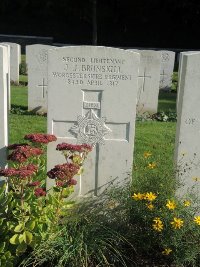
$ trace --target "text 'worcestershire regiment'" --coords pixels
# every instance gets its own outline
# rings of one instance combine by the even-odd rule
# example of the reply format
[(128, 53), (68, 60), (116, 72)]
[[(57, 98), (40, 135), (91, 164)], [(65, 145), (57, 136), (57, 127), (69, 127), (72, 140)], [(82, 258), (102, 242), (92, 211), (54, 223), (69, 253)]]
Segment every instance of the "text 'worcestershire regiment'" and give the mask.
[(68, 85), (84, 85), (95, 86), (93, 85), (99, 86), (103, 85), (112, 86), (118, 86), (122, 81), (131, 80), (131, 75), (123, 73), (123, 66), (125, 63), (125, 59), (109, 58), (92, 58), (87, 59), (83, 57), (62, 57), (63, 67), (63, 71), (61, 72), (58, 71), (52, 72), (54, 78), (65, 78)]

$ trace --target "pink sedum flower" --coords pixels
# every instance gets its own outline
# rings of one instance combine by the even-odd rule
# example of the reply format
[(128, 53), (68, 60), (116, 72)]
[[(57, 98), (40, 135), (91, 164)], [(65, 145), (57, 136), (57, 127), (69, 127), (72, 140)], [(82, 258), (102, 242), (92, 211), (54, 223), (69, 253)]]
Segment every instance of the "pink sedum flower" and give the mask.
[(79, 170), (79, 166), (77, 164), (71, 163), (66, 163), (64, 164), (56, 165), (54, 168), (47, 172), (48, 177), (52, 179), (64, 180), (68, 181), (73, 178), (73, 176), (77, 174)]
[(55, 141), (57, 140), (56, 136), (48, 134), (36, 133), (34, 134), (29, 134), (25, 135), (24, 139), (27, 140), (32, 141), (30, 142), (36, 143), (49, 144), (47, 143)]
[(90, 152), (92, 150), (92, 146), (88, 145), (89, 144), (76, 145), (65, 143), (60, 143), (62, 144), (58, 144), (56, 148), (56, 150), (57, 150), (61, 151), (66, 150), (74, 152), (76, 151), (81, 153), (82, 152)]
[(46, 196), (46, 192), (43, 188), (39, 187), (34, 190), (34, 194), (37, 198), (38, 197)]
[(33, 181), (35, 182), (28, 183), (27, 186), (31, 187), (40, 186), (41, 182), (39, 181)]
[(38, 169), (36, 165), (30, 164), (29, 165), (21, 167), (22, 168), (13, 168), (1, 169), (0, 172), (0, 176), (10, 177), (14, 177), (18, 178), (25, 179), (30, 177), (37, 172), (37, 168)]
[(32, 147), (28, 145), (23, 145), (25, 146), (19, 146), (8, 156), (8, 160), (10, 160), (21, 163), (25, 162), (27, 159), (33, 156), (38, 156), (42, 154), (43, 154), (43, 150), (39, 148)]

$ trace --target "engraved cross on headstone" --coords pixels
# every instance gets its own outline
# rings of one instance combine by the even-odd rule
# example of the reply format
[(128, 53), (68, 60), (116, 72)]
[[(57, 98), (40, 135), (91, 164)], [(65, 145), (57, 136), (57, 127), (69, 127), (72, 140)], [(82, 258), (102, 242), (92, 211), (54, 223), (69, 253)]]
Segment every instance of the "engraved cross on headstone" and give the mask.
[(162, 86), (165, 81), (165, 75), (167, 78), (167, 74), (164, 72), (164, 68), (161, 74), (160, 73), (161, 79), (160, 78), (160, 83)]
[[(90, 171), (94, 174), (94, 180), (91, 182), (94, 184), (92, 192), (95, 196), (98, 195), (99, 190), (103, 189), (100, 185), (99, 168), (101, 155), (101, 148), (109, 142), (118, 142), (118, 144), (124, 142), (129, 143), (130, 122), (120, 122), (107, 121), (102, 115), (101, 104), (103, 92), (102, 90), (86, 90), (81, 90), (83, 95), (82, 106), (82, 115), (77, 115), (77, 121), (64, 121), (60, 122), (56, 121), (53, 122), (54, 132), (57, 136), (67, 136), (64, 138), (70, 139), (75, 141), (79, 144), (87, 143), (93, 146), (93, 153), (92, 151), (93, 163), (90, 167)], [(85, 189), (80, 186), (79, 195), (85, 195)], [(81, 175), (80, 177), (81, 185), (85, 184)], [(113, 182), (116, 177), (110, 177), (110, 182)], [(64, 128), (67, 132), (63, 132)], [(109, 177), (103, 177), (104, 179)]]
[(143, 78), (142, 85), (142, 90), (144, 93), (145, 86), (146, 78), (151, 78), (151, 76), (150, 75), (146, 75), (146, 67), (144, 70), (144, 74), (142, 75), (137, 76), (140, 78)]
[(38, 85), (38, 87), (42, 87), (42, 97), (45, 98), (45, 87), (47, 87), (46, 83), (45, 85), (45, 80), (43, 77), (42, 82), (42, 84)]

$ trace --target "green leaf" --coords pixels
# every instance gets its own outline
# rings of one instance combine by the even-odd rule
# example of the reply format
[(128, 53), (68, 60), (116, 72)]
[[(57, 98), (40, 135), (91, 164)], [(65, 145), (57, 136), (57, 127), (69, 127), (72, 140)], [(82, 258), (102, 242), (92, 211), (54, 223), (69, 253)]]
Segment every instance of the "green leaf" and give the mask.
[(18, 256), (26, 251), (27, 247), (28, 246), (24, 243), (21, 243), (23, 244), (18, 245), (16, 251), (16, 255)]
[(26, 223), (26, 228), (30, 229), (28, 230), (33, 230), (35, 227), (36, 222), (34, 221), (30, 221)]
[(0, 221), (0, 225), (2, 225), (5, 219), (6, 218), (1, 218)]
[(5, 194), (6, 188), (6, 184), (3, 184), (3, 186), (0, 186), (0, 196), (2, 193)]
[(56, 192), (60, 192), (61, 190), (59, 187), (55, 186), (54, 185), (53, 190)]
[(23, 234), (20, 234), (19, 237), (19, 241), (20, 245), (24, 240), (24, 238)]
[(10, 239), (10, 243), (14, 245), (18, 244), (19, 242), (19, 234), (17, 234), (13, 235)]
[(24, 216), (24, 222), (27, 223), (29, 221), (30, 217), (31, 216)]
[(0, 244), (0, 253), (2, 253), (5, 247), (5, 244), (7, 243), (3, 242), (1, 243)]
[(62, 194), (63, 197), (66, 198), (72, 193), (69, 191), (72, 191), (68, 188), (64, 188)]
[(31, 232), (27, 231), (26, 230), (23, 234), (24, 241), (26, 244), (30, 244), (32, 242), (33, 236)]
[(15, 227), (14, 232), (17, 232), (18, 233), (23, 231), (24, 229), (24, 225), (21, 223)]
[(13, 200), (13, 197), (10, 193), (7, 198), (7, 204)]
[(26, 201), (30, 199), (32, 195), (32, 193), (31, 192), (27, 192), (24, 197), (25, 202)]

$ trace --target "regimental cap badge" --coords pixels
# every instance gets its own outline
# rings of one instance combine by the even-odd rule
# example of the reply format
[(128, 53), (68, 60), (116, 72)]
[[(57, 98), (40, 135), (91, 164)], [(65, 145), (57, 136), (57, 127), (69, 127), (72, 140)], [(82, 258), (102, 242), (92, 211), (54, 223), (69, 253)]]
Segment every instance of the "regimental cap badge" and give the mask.
[(105, 118), (100, 118), (96, 115), (92, 109), (90, 109), (86, 114), (85, 116), (78, 116), (77, 120), (77, 124), (74, 125), (69, 131), (77, 135), (77, 142), (83, 144), (83, 143), (88, 144), (94, 146), (98, 143), (99, 144), (105, 144), (104, 137), (107, 134), (112, 131), (105, 124)]

